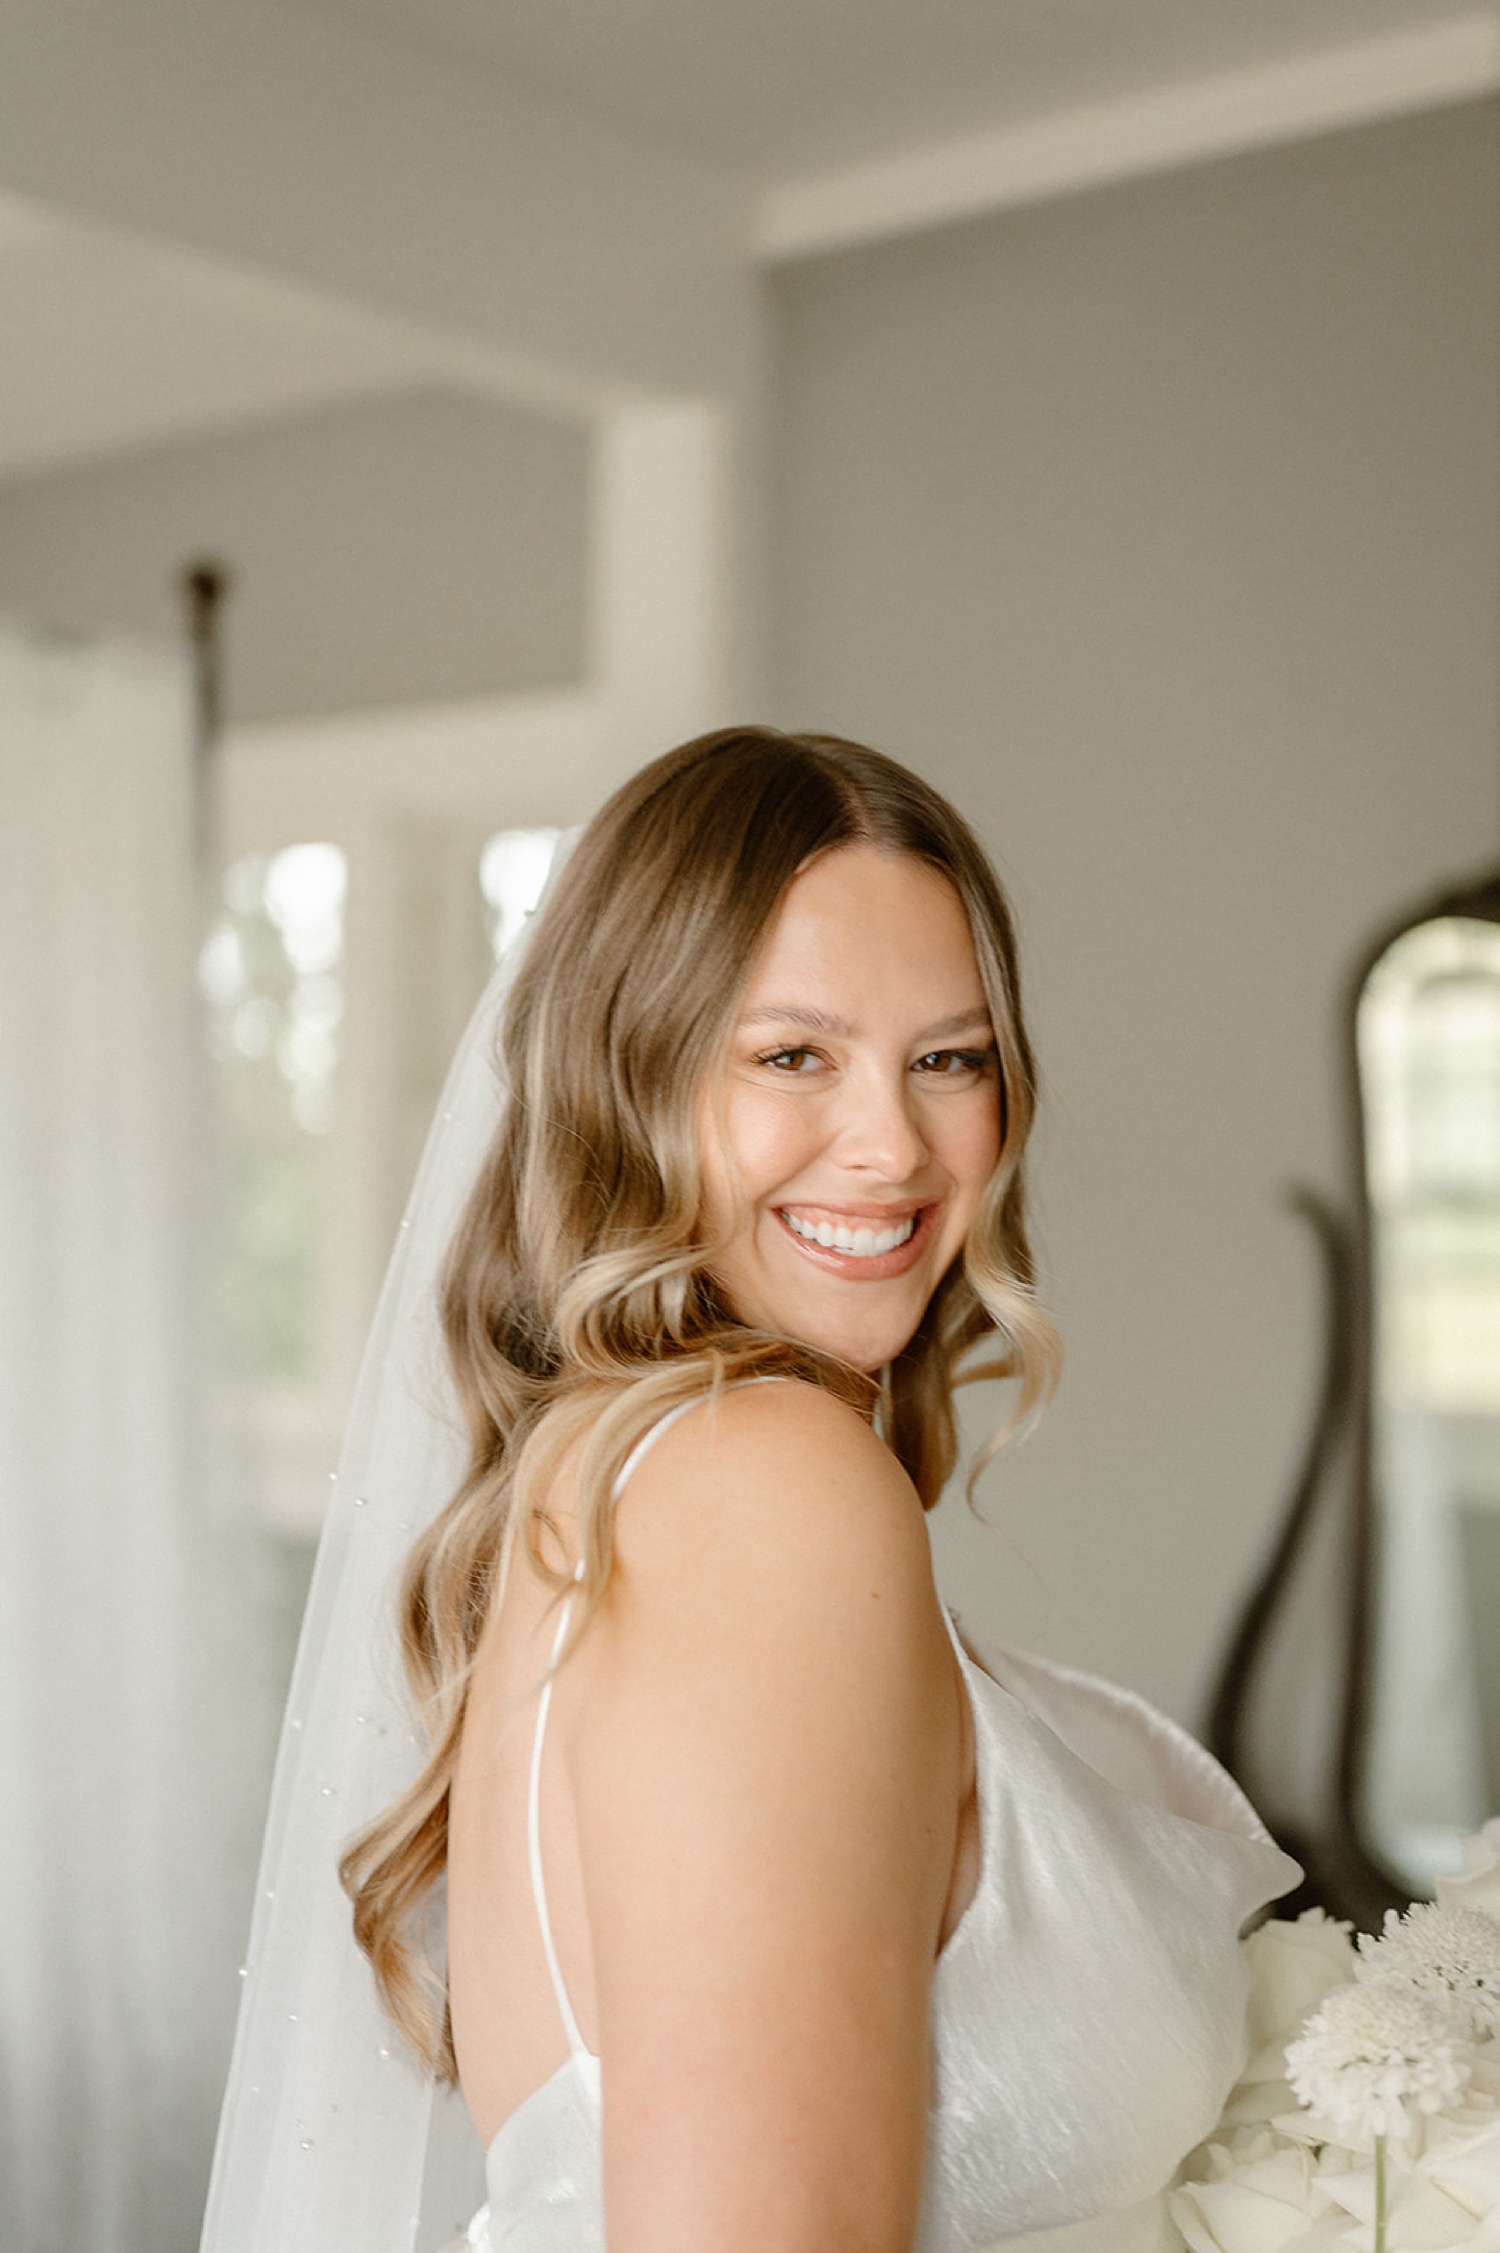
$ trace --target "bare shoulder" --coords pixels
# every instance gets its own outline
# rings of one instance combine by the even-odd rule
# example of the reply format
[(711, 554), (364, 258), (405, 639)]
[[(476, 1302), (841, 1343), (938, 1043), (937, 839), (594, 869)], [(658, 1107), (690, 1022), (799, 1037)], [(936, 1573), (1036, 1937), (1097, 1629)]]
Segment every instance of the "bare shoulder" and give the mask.
[(624, 1491), (618, 1522), (620, 1558), (626, 1572), (654, 1575), (676, 1560), (675, 1571), (719, 1570), (742, 1550), (777, 1560), (775, 1578), (782, 1587), (800, 1575), (863, 1563), (867, 1575), (931, 1587), (931, 1564), (921, 1506), (908, 1477), (867, 1421), (846, 1404), (809, 1383), (778, 1381), (738, 1386), (687, 1411), (651, 1448)]
[(703, 1670), (725, 1665), (763, 1672), (772, 1661), (826, 1677), (829, 1696), (854, 1695), (879, 1682), (877, 1704), (938, 1678), (949, 1662), (923, 1513), (912, 1483), (882, 1441), (853, 1409), (808, 1384), (779, 1382), (737, 1388), (682, 1415), (648, 1452), (622, 1495), (616, 1525), (617, 1568), (601, 1614), (601, 1656), (688, 1684)]

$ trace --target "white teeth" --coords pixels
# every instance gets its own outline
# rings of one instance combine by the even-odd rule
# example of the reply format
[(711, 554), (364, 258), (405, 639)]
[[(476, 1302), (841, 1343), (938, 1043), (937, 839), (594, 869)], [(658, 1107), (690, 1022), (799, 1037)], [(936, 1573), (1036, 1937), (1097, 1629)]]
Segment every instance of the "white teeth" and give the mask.
[(916, 1214), (888, 1229), (876, 1232), (865, 1226), (855, 1227), (842, 1223), (804, 1221), (790, 1212), (783, 1212), (781, 1216), (792, 1231), (804, 1239), (855, 1257), (877, 1257), (896, 1249), (910, 1238), (916, 1226)]

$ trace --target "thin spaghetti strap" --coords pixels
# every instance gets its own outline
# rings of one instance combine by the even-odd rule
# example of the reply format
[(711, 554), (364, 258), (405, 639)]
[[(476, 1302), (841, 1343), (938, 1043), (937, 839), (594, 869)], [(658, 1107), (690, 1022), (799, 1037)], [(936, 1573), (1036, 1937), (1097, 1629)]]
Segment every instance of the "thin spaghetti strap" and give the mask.
[(617, 1502), (628, 1482), (646, 1455), (672, 1425), (707, 1396), (700, 1395), (683, 1402), (663, 1414), (642, 1436), (631, 1450), (616, 1477), (611, 1497)]
[[(571, 2055), (589, 2055), (566, 1989), (554, 1941), (547, 1902), (540, 1841), (540, 1782), (542, 1758), (556, 1669), (569, 1623), (573, 1601), (571, 1594), (563, 1603), (552, 1648), (549, 1672), (540, 1694), (535, 1726), (529, 1777), (527, 1811), (528, 1856), (535, 1909), (551, 1981)], [(574, 1578), (582, 1577), (581, 1563)]]
[[(535, 1909), (549, 1973), (571, 2054), (590, 2056), (571, 2004), (558, 1958), (548, 1910), (540, 1840), (540, 1789), (541, 1767), (556, 1668), (571, 1616), (573, 1599), (571, 1595), (563, 1601), (552, 1649), (548, 1675), (539, 1697), (530, 1766), (527, 1807), (528, 1857)], [(650, 1427), (630, 1452), (615, 1481), (613, 1494), (616, 1501), (644, 1456), (671, 1425), (701, 1401), (697, 1395), (669, 1411)], [(781, 1381), (773, 1377), (742, 1379), (745, 1384)], [(586, 1568), (581, 1560), (574, 1571), (575, 1582), (582, 1579)]]
[[(618, 1500), (628, 1482), (648, 1452), (673, 1424), (692, 1409), (714, 1396), (705, 1393), (693, 1396), (665, 1413), (649, 1427), (630, 1452), (616, 1477), (613, 1490), (613, 1499)], [(775, 1375), (764, 1375), (737, 1380), (724, 1387), (725, 1392), (755, 1385), (790, 1381)]]

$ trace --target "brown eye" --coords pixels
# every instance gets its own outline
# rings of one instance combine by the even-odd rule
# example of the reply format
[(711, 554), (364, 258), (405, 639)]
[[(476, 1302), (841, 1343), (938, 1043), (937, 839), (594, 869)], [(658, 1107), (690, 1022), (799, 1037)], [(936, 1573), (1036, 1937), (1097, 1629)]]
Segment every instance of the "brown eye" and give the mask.
[(918, 1060), (915, 1068), (930, 1076), (954, 1078), (975, 1076), (987, 1069), (994, 1059), (994, 1050), (942, 1050), (929, 1053)]
[(794, 1047), (767, 1053), (758, 1060), (783, 1074), (794, 1075), (803, 1072), (818, 1061), (817, 1052), (807, 1047)]

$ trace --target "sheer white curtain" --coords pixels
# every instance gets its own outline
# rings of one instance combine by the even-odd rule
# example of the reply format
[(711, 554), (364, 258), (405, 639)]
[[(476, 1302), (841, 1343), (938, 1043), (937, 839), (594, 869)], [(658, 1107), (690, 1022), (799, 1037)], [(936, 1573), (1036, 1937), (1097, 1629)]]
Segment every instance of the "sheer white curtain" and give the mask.
[(234, 1758), (234, 1692), (244, 1690), (218, 1532), (205, 1498), (200, 1439), (204, 1139), (193, 969), (197, 912), (192, 861), (190, 684), (179, 655), (116, 642), (70, 642), (0, 625), (0, 2206), (0, 2240), (16, 2253), (173, 2253), (193, 2246), (234, 2000), (254, 1825)]

